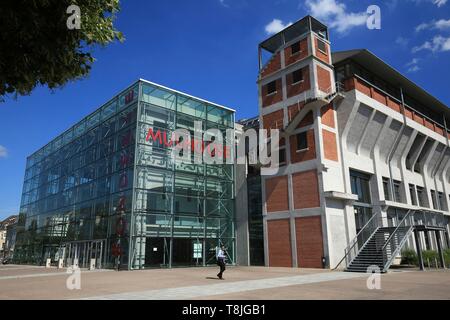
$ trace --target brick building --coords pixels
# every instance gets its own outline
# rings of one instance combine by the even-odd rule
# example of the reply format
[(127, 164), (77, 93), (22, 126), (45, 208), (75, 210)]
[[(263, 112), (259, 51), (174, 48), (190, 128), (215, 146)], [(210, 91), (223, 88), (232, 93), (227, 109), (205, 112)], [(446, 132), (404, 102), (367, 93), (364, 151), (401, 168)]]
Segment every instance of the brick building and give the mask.
[(261, 182), (263, 206), (265, 264), (269, 266), (331, 268), (347, 266), (349, 270), (365, 270), (370, 265), (376, 265), (386, 271), (406, 247), (438, 250), (442, 254), (443, 248), (448, 248), (450, 179), (449, 119), (450, 111), (444, 104), (426, 92), (367, 50), (332, 51), (327, 27), (312, 17), (308, 16), (261, 43), (259, 47), (260, 70), (258, 79), (260, 124), (265, 129), (280, 129), (280, 169), (275, 176), (262, 176)]

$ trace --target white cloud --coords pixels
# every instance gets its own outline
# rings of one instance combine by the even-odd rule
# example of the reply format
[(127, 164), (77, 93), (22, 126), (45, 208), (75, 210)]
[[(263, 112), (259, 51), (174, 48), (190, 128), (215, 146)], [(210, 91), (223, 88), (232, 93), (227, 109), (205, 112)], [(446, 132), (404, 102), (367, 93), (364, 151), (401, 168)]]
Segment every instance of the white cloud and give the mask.
[(434, 37), (431, 41), (427, 41), (420, 46), (417, 46), (412, 49), (413, 53), (418, 52), (424, 50), (429, 50), (435, 53), (436, 52), (450, 51), (450, 37), (447, 38), (440, 35)]
[(270, 35), (273, 34), (277, 33), (281, 31), (292, 24), (292, 22), (286, 23), (288, 24), (283, 24), (282, 20), (278, 19), (273, 19), (273, 21), (266, 25), (265, 28), (266, 33)]
[(439, 7), (440, 7), (446, 4), (447, 0), (433, 0), (433, 3), (437, 5)]
[(429, 29), (446, 30), (446, 29), (450, 30), (450, 20), (441, 19), (437, 21), (435, 20), (429, 23), (423, 23), (417, 26), (416, 29), (417, 32)]
[(405, 38), (401, 36), (399, 36), (395, 41), (395, 43), (403, 47), (406, 47), (409, 43), (409, 39)]
[(0, 145), (0, 158), (6, 158), (8, 156), (8, 152), (6, 148)]
[(406, 67), (408, 67), (407, 72), (410, 73), (416, 72), (420, 70), (422, 70), (421, 69), (418, 64), (420, 61), (420, 59), (418, 58), (413, 58), (411, 61), (406, 64)]
[(407, 70), (408, 73), (412, 73), (417, 72), (420, 70), (420, 67), (416, 65), (412, 66)]
[(224, 7), (228, 8), (230, 6), (224, 1), (226, 0), (219, 0), (220, 4)]
[(339, 33), (343, 33), (354, 27), (358, 26), (362, 26), (367, 24), (368, 14), (365, 12), (354, 13), (352, 12), (347, 12), (346, 5), (335, 0), (306, 0), (306, 5), (309, 10), (310, 14), (320, 20), (322, 20), (332, 28), (336, 28)]
[(410, 62), (406, 64), (406, 66), (410, 66), (418, 64), (420, 60), (419, 58), (413, 58)]
[(432, 3), (438, 7), (440, 8), (441, 7), (445, 5), (448, 1), (449, 0), (410, 0), (418, 4), (425, 2), (428, 2)]

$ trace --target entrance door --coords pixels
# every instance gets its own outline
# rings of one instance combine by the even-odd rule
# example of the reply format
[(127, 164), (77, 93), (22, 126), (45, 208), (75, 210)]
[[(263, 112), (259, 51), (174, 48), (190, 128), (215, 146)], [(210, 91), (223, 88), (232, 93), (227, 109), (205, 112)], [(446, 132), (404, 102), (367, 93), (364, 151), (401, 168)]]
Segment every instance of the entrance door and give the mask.
[(159, 268), (164, 266), (168, 264), (166, 251), (169, 249), (168, 243), (169, 244), (166, 238), (157, 238), (147, 237), (145, 244), (145, 267), (155, 267)]

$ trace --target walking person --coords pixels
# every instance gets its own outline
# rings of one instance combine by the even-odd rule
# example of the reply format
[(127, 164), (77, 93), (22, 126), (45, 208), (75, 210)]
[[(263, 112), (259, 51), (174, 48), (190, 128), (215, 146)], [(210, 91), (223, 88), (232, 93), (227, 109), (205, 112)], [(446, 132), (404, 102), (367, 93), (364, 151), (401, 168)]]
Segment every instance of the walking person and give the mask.
[(220, 271), (217, 275), (218, 278), (222, 280), (223, 280), (223, 272), (225, 271), (226, 267), (225, 268), (226, 262), (225, 247), (222, 245), (219, 250), (217, 256), (217, 265), (220, 266)]

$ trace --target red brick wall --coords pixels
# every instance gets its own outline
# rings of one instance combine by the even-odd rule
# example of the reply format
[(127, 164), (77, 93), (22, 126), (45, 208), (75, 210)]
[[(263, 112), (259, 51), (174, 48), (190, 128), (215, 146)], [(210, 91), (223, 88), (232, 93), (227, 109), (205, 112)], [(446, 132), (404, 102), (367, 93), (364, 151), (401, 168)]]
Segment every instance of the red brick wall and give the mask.
[(323, 242), (321, 218), (320, 216), (316, 216), (312, 217), (304, 217), (295, 219), (297, 253), (297, 263), (299, 268), (323, 268), (322, 263), (322, 257), (324, 256), (323, 249)]
[(371, 87), (370, 89), (371, 91), (371, 97), (375, 100), (381, 103), (382, 104), (387, 105), (386, 96), (382, 93), (376, 89), (375, 89)]
[(308, 148), (307, 150), (299, 152), (298, 153), (296, 149), (297, 147), (297, 135), (294, 135), (290, 136), (290, 143), (291, 159), (291, 163), (295, 163), (302, 162), (315, 159), (316, 157), (316, 151), (315, 140), (314, 129), (312, 129), (307, 132)]
[(424, 121), (425, 127), (426, 127), (431, 130), (434, 131), (434, 124), (430, 121), (426, 119), (424, 119)]
[(335, 133), (331, 132), (327, 130), (322, 130), (324, 149), (324, 155), (326, 159), (334, 161), (338, 161), (338, 153), (337, 148), (336, 137)]
[(274, 104), (278, 102), (282, 101), (283, 97), (282, 90), (282, 82), (281, 78), (276, 80), (276, 93), (273, 93), (270, 95), (267, 94), (267, 85), (262, 86), (262, 93), (261, 91), (262, 97), (262, 103), (263, 107), (266, 107)]
[(290, 238), (291, 238), (290, 226), (290, 222), (287, 218), (282, 220), (272, 220), (267, 222), (268, 234), (268, 243), (269, 267), (292, 267), (292, 251)]
[(318, 40), (316, 36), (315, 39), (315, 48), (316, 48), (315, 52), (315, 56), (320, 60), (326, 63), (330, 63), (330, 50), (329, 46), (325, 41), (326, 47), (326, 54), (323, 53), (323, 52), (318, 49), (318, 43), (317, 45)]
[(321, 91), (326, 92), (330, 89), (331, 85), (331, 73), (327, 70), (319, 66), (317, 66), (317, 67), (318, 87)]
[(263, 128), (267, 130), (274, 129), (282, 129), (283, 127), (284, 111), (285, 110), (281, 109), (280, 110), (273, 112), (263, 116)]
[(302, 102), (298, 103), (297, 103), (288, 107), (288, 121), (291, 122), (299, 112), (303, 109), (304, 105), (304, 103)]
[(445, 136), (444, 134), (444, 130), (441, 128), (437, 126), (435, 126), (435, 130), (434, 131), (439, 134)]
[(292, 176), (293, 182), (294, 208), (297, 209), (313, 208), (320, 207), (319, 187), (318, 184), (317, 170), (313, 170), (309, 171), (301, 172), (295, 174)]
[(413, 120), (420, 124), (424, 125), (424, 118), (419, 115), (415, 113), (413, 113)]
[(277, 71), (281, 69), (281, 57), (280, 53), (277, 53), (276, 55), (271, 58), (271, 59), (262, 71), (261, 74), (261, 78), (267, 77), (268, 75), (272, 74)]
[(371, 91), (369, 86), (363, 82), (357, 79), (355, 79), (355, 89), (366, 95), (370, 97), (371, 95)]
[(314, 121), (313, 112), (311, 111), (307, 113), (297, 126), (297, 129), (312, 125), (313, 123), (314, 125)]
[(292, 54), (291, 50), (291, 46), (287, 47), (284, 51), (285, 57), (285, 65), (287, 66), (289, 65), (305, 58), (309, 55), (308, 48), (308, 39), (306, 38), (300, 41), (300, 49), (301, 51), (293, 55)]
[(288, 183), (287, 176), (282, 176), (280, 177), (276, 177), (265, 180), (266, 188), (265, 192), (266, 194), (267, 213), (273, 212), (286, 211), (290, 210), (289, 209), (288, 201)]
[(301, 69), (302, 71), (303, 77), (303, 81), (295, 84), (293, 84), (293, 74), (291, 73), (286, 75), (287, 96), (289, 98), (304, 92), (311, 89), (311, 85), (309, 68), (308, 66)]
[(401, 112), (401, 107), (400, 103), (397, 102), (388, 97), (386, 97), (386, 99), (388, 103), (388, 107), (398, 112)]
[(331, 102), (330, 104), (329, 104), (321, 109), (321, 120), (322, 124), (329, 126), (327, 127), (335, 128), (335, 121), (333, 105)]
[(405, 108), (404, 111), (405, 112), (405, 116), (410, 119), (413, 119), (413, 115), (412, 111)]

